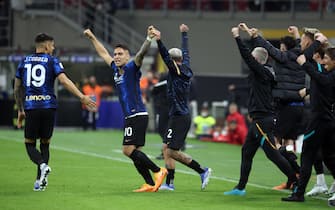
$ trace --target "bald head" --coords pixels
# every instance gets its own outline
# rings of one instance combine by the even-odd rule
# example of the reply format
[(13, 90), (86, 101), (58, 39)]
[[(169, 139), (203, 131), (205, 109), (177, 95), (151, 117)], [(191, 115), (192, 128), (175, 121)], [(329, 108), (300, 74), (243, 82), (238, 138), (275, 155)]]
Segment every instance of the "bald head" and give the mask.
[(263, 65), (267, 63), (268, 57), (268, 53), (266, 49), (262, 47), (257, 47), (252, 51), (252, 55), (259, 63)]

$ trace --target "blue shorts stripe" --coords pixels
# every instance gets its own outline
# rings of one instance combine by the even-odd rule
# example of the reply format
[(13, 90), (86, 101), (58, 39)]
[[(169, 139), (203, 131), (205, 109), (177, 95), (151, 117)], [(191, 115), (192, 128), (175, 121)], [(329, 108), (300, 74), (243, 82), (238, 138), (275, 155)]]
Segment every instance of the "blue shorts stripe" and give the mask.
[(260, 145), (263, 146), (265, 141), (265, 137), (263, 136), (261, 139)]

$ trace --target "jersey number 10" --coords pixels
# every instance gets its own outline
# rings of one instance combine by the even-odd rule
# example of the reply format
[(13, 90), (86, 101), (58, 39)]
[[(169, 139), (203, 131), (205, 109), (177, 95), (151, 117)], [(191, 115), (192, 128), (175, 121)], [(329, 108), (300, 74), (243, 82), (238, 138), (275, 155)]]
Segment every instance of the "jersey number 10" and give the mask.
[(24, 66), (27, 70), (27, 78), (26, 76), (27, 82), (26, 84), (29, 88), (31, 85), (31, 84), (36, 87), (41, 87), (45, 82), (46, 69), (45, 68), (43, 65), (39, 64), (32, 66), (32, 64), (25, 64), (25, 66)]

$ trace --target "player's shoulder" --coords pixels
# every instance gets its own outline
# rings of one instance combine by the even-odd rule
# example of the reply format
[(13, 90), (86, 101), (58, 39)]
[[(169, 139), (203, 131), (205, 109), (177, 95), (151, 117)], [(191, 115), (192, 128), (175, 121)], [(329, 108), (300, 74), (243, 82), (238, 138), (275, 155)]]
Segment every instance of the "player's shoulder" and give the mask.
[(50, 60), (56, 63), (59, 63), (61, 61), (56, 57), (51, 55), (47, 55)]
[(126, 66), (130, 68), (138, 67), (136, 64), (134, 59), (132, 59), (126, 63)]
[(133, 60), (131, 60), (125, 64), (126, 69), (129, 71), (130, 70), (131, 71), (135, 71), (139, 70), (141, 66), (137, 66), (136, 62), (134, 61), (136, 60), (131, 59)]

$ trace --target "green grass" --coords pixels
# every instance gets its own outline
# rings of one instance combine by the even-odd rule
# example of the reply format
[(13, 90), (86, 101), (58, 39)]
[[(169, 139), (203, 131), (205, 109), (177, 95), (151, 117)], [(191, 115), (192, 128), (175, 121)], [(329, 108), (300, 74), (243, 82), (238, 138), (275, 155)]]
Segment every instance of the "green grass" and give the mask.
[[(36, 192), (32, 190), (36, 172), (36, 167), (27, 156), (23, 142), (23, 131), (15, 131), (1, 129), (0, 136), (0, 210), (25, 209), (29, 210), (42, 209), (52, 210), (57, 209), (85, 210), (123, 209), (151, 210), (158, 209), (205, 209), (209, 210), (220, 209), (235, 209), (239, 210), (248, 209), (279, 209), (329, 209), (324, 198), (306, 198), (306, 203), (282, 203), (279, 198), (288, 195), (288, 192), (272, 191), (271, 187), (285, 181), (285, 177), (265, 156), (260, 149), (254, 159), (254, 163), (247, 188), (247, 195), (243, 197), (224, 196), (223, 192), (232, 189), (235, 185), (239, 177), (240, 155), (240, 146), (205, 142), (189, 139), (186, 152), (203, 165), (213, 168), (213, 177), (205, 191), (200, 191), (200, 179), (198, 175), (184, 165), (178, 164), (175, 179), (176, 190), (172, 192), (144, 193), (133, 193), (132, 190), (138, 188), (143, 182), (130, 161), (121, 152), (122, 132), (113, 130), (103, 130), (95, 132), (84, 132), (77, 130), (66, 130), (56, 129), (51, 144), (51, 158), (49, 163), (52, 169), (47, 190), (43, 192)], [(161, 141), (157, 134), (148, 134), (144, 152), (153, 157), (160, 153)], [(315, 175), (313, 175), (309, 187), (315, 182)], [(163, 161), (153, 160), (163, 167)], [(327, 176), (329, 183), (331, 178)]]

